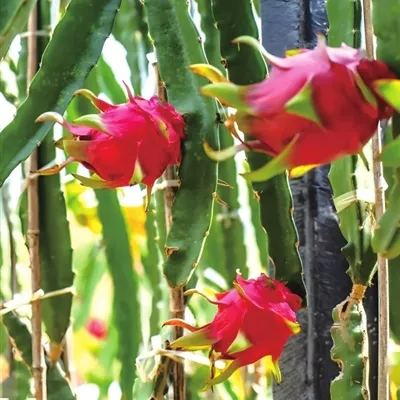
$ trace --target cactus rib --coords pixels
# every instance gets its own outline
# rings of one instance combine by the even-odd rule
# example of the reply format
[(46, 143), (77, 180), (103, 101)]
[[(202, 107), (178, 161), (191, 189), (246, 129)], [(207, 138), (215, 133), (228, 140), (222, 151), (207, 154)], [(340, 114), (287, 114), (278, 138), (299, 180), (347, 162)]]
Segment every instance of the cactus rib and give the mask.
[(199, 95), (198, 89), (205, 83), (203, 79), (194, 77), (186, 67), (191, 64), (204, 62), (205, 58), (199, 40), (199, 36), (188, 13), (187, 3), (183, 0), (148, 0), (144, 3), (148, 18), (150, 34), (154, 41), (160, 74), (166, 88), (168, 99), (185, 117), (186, 125), (186, 139), (184, 143), (183, 158), (179, 173), (181, 185), (176, 195), (172, 210), (172, 225), (166, 241), (167, 258), (163, 269), (170, 286), (177, 287), (185, 285), (198, 263), (209, 228), (213, 210), (213, 201), (216, 188), (217, 166), (214, 162), (208, 159), (203, 150), (203, 142), (208, 141), (214, 145), (217, 143), (216, 116), (216, 103)]

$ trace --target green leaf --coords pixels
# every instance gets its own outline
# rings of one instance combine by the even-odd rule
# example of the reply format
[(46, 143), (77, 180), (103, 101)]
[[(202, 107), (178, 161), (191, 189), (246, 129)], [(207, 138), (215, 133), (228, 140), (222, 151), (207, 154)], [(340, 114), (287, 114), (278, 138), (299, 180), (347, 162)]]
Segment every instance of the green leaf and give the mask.
[(138, 296), (138, 286), (137, 277), (135, 273), (130, 248), (129, 238), (125, 221), (118, 201), (116, 192), (112, 190), (96, 190), (95, 192), (98, 202), (98, 215), (102, 225), (102, 230), (108, 267), (113, 281), (114, 292), (113, 305), (113, 316), (118, 333), (119, 349), (118, 357), (121, 363), (120, 383), (124, 399), (132, 400), (132, 389), (135, 377), (135, 361), (138, 351), (141, 338), (141, 331)]
[(0, 60), (4, 57), (7, 52), (12, 41), (18, 33), (20, 33), (25, 28), (32, 8), (36, 1), (37, 0), (2, 0), (0, 3)]
[(35, 119), (41, 114), (48, 111), (63, 113), (75, 91), (82, 87), (85, 78), (99, 58), (105, 40), (110, 33), (115, 16), (121, 0), (72, 0), (63, 18), (56, 27), (52, 38), (44, 53), (40, 69), (31, 83), (29, 95), (24, 103), (20, 106), (14, 119), (0, 134), (0, 186), (15, 167), (29, 155), (44, 138), (50, 129), (50, 124), (35, 124)]

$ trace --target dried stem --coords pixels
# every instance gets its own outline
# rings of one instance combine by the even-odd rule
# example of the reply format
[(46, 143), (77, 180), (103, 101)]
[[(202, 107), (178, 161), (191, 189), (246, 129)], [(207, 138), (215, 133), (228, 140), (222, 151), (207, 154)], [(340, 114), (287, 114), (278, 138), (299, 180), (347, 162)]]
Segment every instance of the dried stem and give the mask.
[[(379, 311), (378, 324), (379, 339), (378, 344), (378, 400), (389, 400), (388, 346), (389, 336), (389, 293), (388, 270), (388, 260), (378, 253), (378, 307)], [(378, 222), (385, 211), (385, 200), (383, 170), (382, 164), (379, 159), (382, 146), (380, 132), (378, 131), (372, 139), (373, 165), (373, 169), (375, 192), (375, 217)], [(374, 37), (372, 19), (372, 9), (371, 0), (363, 0), (363, 7), (366, 47), (367, 55), (370, 59), (374, 58)]]
[(165, 396), (165, 390), (167, 386), (168, 374), (170, 369), (170, 365), (172, 361), (168, 356), (162, 356), (158, 368), (156, 375), (156, 379), (152, 395), (150, 400), (163, 400)]
[[(28, 208), (28, 227), (27, 232), (31, 270), (31, 277), (32, 295), (40, 289), (40, 269), (39, 246), (39, 215), (38, 192), (38, 180), (35, 178), (30, 180), (27, 188)], [(41, 312), (41, 301), (36, 301), (32, 303), (32, 316), (31, 320), (32, 326), (32, 371), (34, 383), (35, 397), (36, 400), (45, 400), (47, 397), (46, 393), (45, 370), (44, 356), (43, 352), (42, 343)], [(35, 35), (29, 35), (28, 41), (27, 83), (31, 81), (37, 69), (37, 39)], [(30, 16), (28, 26), (28, 31), (35, 32), (37, 28), (37, 8), (34, 7)], [(36, 171), (38, 168), (38, 158), (37, 151), (34, 151), (31, 156), (29, 165), (30, 171)]]

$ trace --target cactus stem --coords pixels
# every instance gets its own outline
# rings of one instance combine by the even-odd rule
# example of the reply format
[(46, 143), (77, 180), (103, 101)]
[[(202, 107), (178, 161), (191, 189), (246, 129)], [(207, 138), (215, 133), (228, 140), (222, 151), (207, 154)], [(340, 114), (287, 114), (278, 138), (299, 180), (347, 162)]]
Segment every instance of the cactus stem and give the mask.
[[(183, 319), (185, 311), (184, 294), (184, 290), (182, 286), (169, 288), (169, 309), (171, 319)], [(185, 380), (184, 365), (183, 361), (175, 361), (170, 364), (171, 371), (172, 369), (174, 398), (176, 400), (183, 400), (187, 397), (185, 395), (186, 385)], [(165, 188), (164, 197), (166, 225), (167, 234), (169, 232), (172, 224), (172, 206), (175, 199), (175, 188), (168, 186)], [(154, 64), (154, 68), (156, 77), (156, 82), (157, 94), (160, 100), (164, 102), (166, 101), (166, 93), (165, 84), (160, 80), (160, 76), (157, 64)], [(177, 180), (178, 178), (173, 167), (169, 166), (165, 172), (164, 177), (166, 181)], [(173, 339), (175, 340), (182, 336), (183, 336), (183, 327), (175, 326), (173, 330)], [(177, 249), (168, 247), (165, 251), (169, 252), (169, 256)]]

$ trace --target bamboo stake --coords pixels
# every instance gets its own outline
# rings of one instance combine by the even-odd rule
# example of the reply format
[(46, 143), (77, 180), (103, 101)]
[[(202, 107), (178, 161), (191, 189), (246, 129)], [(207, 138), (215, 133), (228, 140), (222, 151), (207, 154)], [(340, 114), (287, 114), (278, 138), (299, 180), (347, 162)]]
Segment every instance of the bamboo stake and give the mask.
[[(39, 217), (38, 182), (37, 178), (31, 178), (27, 187), (28, 209), (28, 227), (27, 234), (29, 250), (31, 270), (31, 285), (32, 295), (40, 289), (40, 269), (39, 246)], [(36, 301), (32, 303), (32, 316), (31, 320), (32, 328), (32, 371), (34, 384), (35, 400), (45, 400), (47, 396), (46, 390), (45, 369), (44, 357), (42, 343), (41, 310), (41, 301)], [(38, 63), (37, 56), (37, 37), (33, 34), (28, 37), (27, 83), (31, 82), (33, 77), (36, 72)], [(35, 32), (37, 28), (37, 7), (35, 6), (31, 13), (28, 24), (28, 32)], [(38, 168), (38, 155), (36, 149), (30, 157), (29, 164), (30, 171), (36, 171)]]
[[(379, 254), (377, 255), (378, 265), (378, 330), (379, 334), (378, 347), (378, 400), (389, 400), (389, 381), (388, 358), (389, 324), (389, 292), (388, 269), (388, 260)], [(372, 139), (373, 165), (373, 169), (375, 192), (375, 218), (377, 222), (385, 211), (385, 199), (383, 169), (382, 164), (379, 159), (382, 145), (379, 129)], [(371, 0), (363, 0), (363, 9), (365, 33), (366, 48), (367, 58), (374, 59), (374, 38), (372, 18), (372, 7)]]

